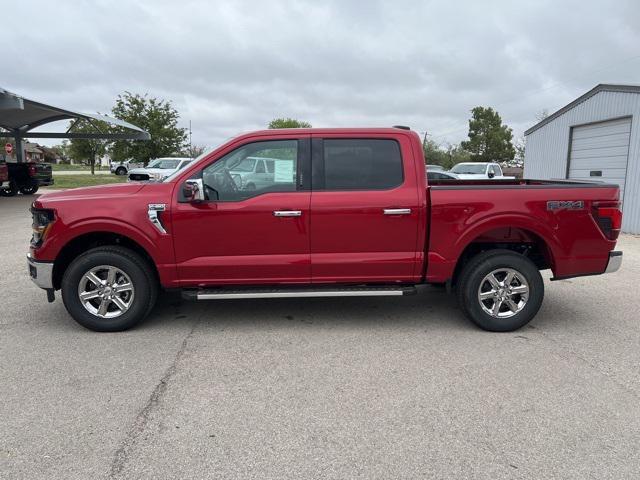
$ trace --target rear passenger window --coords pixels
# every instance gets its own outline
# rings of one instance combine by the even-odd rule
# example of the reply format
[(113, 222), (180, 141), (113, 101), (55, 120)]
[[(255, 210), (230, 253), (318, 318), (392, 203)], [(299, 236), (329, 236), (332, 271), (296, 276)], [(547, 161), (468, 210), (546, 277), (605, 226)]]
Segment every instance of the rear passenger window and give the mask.
[(396, 141), (384, 139), (325, 139), (324, 144), (324, 189), (329, 190), (370, 190), (389, 189), (400, 185), (403, 181), (403, 175), (402, 160), (399, 145)]

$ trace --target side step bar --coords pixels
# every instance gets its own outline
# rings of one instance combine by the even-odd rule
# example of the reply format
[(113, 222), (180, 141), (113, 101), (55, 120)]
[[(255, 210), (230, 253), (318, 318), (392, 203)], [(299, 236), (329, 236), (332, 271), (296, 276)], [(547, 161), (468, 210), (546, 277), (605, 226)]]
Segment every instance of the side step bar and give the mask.
[(280, 298), (338, 297), (367, 297), (400, 296), (416, 294), (416, 288), (412, 286), (397, 286), (337, 287), (336, 286), (324, 288), (263, 288), (241, 289), (229, 289), (225, 288), (215, 289), (185, 290), (182, 294), (185, 299), (206, 300), (249, 299)]

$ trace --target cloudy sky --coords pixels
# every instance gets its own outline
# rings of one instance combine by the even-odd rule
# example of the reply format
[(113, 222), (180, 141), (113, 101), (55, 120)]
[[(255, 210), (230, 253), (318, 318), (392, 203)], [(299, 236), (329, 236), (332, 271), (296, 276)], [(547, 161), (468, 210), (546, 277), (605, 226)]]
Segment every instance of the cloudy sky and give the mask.
[(172, 101), (179, 111), (183, 127), (192, 121), (193, 143), (214, 146), (239, 132), (262, 128), (274, 117), (287, 116), (307, 120), (315, 126), (386, 126), (405, 124), (420, 132), (427, 130), (438, 143), (457, 142), (466, 136), (469, 110), (476, 105), (494, 106), (518, 136), (535, 122), (536, 114), (545, 108), (552, 112), (599, 83), (640, 83), (640, 4), (637, 0), (597, 1), (391, 1), (209, 1), (171, 0), (101, 1), (23, 0), (4, 4), (0, 40), (5, 49), (0, 86), (28, 98), (80, 111), (108, 113), (117, 95), (124, 91), (149, 94)]

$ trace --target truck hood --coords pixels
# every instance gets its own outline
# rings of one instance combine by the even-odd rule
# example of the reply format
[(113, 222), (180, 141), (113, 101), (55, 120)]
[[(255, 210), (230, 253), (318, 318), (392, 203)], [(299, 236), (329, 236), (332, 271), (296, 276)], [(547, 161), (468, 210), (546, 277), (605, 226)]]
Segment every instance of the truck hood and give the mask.
[(488, 177), (484, 174), (455, 174), (457, 175), (459, 179), (487, 179)]
[(87, 199), (106, 197), (123, 196), (129, 196), (135, 194), (144, 188), (144, 184), (132, 183), (117, 184), (96, 186), (71, 189), (63, 191), (47, 193), (38, 197), (36, 204), (53, 200), (64, 200)]
[(159, 174), (168, 175), (174, 172), (176, 170), (174, 169), (169, 169), (149, 168), (136, 168), (129, 170), (129, 174)]

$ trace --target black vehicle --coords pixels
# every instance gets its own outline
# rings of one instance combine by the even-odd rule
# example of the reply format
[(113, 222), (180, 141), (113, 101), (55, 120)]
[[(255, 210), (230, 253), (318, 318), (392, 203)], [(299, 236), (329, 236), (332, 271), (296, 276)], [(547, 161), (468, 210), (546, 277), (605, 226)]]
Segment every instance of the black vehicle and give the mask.
[(452, 180), (459, 179), (457, 175), (448, 171), (434, 170), (436, 171), (427, 169), (426, 175), (428, 180)]
[(36, 193), (40, 187), (54, 184), (51, 165), (44, 163), (37, 163), (33, 162), (23, 163), (6, 162), (9, 176), (7, 189), (0, 189), (0, 195), (5, 196), (14, 196), (19, 192), (23, 194), (28, 195)]

